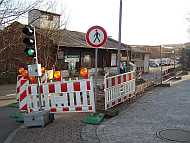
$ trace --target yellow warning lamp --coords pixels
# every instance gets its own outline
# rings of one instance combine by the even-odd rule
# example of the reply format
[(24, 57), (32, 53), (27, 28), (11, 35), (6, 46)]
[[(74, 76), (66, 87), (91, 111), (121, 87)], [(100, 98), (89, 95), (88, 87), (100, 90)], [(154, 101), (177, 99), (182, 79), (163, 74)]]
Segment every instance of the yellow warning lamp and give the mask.
[(22, 75), (22, 73), (24, 70), (23, 66), (22, 68), (19, 68), (19, 74)]
[(86, 68), (81, 68), (80, 72), (80, 76), (84, 78), (88, 78), (88, 69)]
[(54, 71), (54, 78), (55, 80), (60, 81), (61, 79), (61, 72), (59, 71)]
[(41, 67), (41, 71), (44, 75), (45, 71), (45, 67)]

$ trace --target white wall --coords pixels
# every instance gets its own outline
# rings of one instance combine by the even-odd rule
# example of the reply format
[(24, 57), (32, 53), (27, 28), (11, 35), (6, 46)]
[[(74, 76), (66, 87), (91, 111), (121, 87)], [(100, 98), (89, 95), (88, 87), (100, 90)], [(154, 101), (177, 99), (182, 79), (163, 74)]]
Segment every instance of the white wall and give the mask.
[(150, 55), (149, 54), (145, 54), (144, 61), (144, 71), (147, 72), (149, 71), (149, 59)]

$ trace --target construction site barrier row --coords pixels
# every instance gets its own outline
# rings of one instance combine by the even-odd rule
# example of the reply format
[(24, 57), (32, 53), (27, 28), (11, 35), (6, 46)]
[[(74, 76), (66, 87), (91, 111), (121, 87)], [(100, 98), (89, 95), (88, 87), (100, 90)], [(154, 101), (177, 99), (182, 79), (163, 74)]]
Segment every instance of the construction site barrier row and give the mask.
[[(17, 87), (17, 92), (19, 100), (19, 109), (22, 111), (29, 111), (27, 112), (35, 111), (39, 111), (40, 107), (45, 110), (49, 110), (53, 113), (64, 112), (95, 112), (95, 103), (93, 79), (91, 78), (87, 79), (73, 80), (67, 81), (47, 82), (43, 83), (39, 86), (36, 84), (29, 84), (28, 80), (18, 76)], [(110, 77), (104, 77), (104, 82), (105, 110), (109, 109), (135, 96), (135, 71), (126, 73)]]

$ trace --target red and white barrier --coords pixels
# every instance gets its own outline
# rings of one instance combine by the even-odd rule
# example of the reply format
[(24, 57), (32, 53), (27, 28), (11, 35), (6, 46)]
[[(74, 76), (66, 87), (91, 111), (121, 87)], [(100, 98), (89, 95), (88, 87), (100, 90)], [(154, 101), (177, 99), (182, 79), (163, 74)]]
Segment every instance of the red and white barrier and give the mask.
[(19, 102), (19, 109), (22, 111), (27, 111), (28, 106), (27, 105), (27, 99), (28, 101), (27, 97), (28, 99), (27, 94), (27, 89), (29, 82), (29, 80), (25, 79), (21, 76), (18, 76), (17, 79), (17, 88), (16, 90), (17, 98)]
[(105, 110), (125, 101), (133, 96), (135, 91), (135, 81), (134, 72), (130, 72), (122, 74), (115, 76), (109, 77), (105, 77), (104, 80), (105, 89), (104, 87), (105, 96)]
[[(49, 110), (54, 113), (59, 112), (95, 112), (94, 94), (93, 83), (92, 79), (88, 79), (84, 80), (83, 78), (83, 80), (73, 81), (55, 82), (42, 84), (40, 87), (40, 91), (42, 99), (42, 107), (45, 109)], [(35, 110), (39, 110), (39, 99), (37, 96), (38, 94), (37, 85), (33, 84), (28, 86), (28, 92), (30, 96), (30, 104), (29, 102), (30, 109)]]

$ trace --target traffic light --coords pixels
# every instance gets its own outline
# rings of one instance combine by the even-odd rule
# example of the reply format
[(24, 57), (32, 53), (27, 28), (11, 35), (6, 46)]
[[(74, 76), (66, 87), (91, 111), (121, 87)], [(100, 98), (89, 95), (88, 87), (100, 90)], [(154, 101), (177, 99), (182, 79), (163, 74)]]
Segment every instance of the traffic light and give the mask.
[(24, 51), (25, 55), (29, 57), (36, 57), (35, 44), (34, 32), (34, 28), (32, 27), (33, 26), (27, 25), (23, 28), (22, 32), (27, 36), (23, 39), (23, 43), (27, 46), (26, 47)]

